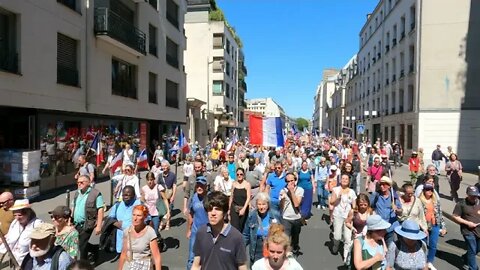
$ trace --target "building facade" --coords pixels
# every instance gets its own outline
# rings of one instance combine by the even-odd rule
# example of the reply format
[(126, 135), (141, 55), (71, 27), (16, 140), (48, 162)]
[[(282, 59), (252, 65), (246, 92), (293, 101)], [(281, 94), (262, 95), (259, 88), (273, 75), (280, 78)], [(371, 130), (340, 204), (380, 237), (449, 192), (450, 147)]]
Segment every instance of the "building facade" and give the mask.
[(335, 84), (336, 76), (340, 70), (337, 69), (329, 68), (323, 70), (322, 79), (317, 87), (316, 93), (314, 99), (315, 104), (314, 107), (314, 113), (312, 118), (313, 128), (315, 128), (321, 133), (330, 134), (330, 126), (329, 121), (331, 120), (327, 117), (327, 113), (332, 107), (332, 96), (335, 90)]
[(185, 53), (185, 61), (187, 77), (187, 100), (194, 99), (201, 101), (202, 105), (194, 107), (189, 104), (189, 108), (197, 111), (200, 118), (193, 120), (202, 126), (190, 127), (190, 136), (202, 143), (216, 135), (223, 137), (228, 137), (231, 131), (236, 128), (240, 135), (244, 127), (244, 123), (245, 95), (247, 88), (245, 80), (247, 73), (245, 65), (245, 58), (235, 32), (224, 19), (212, 16), (220, 11), (207, 0), (188, 0), (188, 11), (185, 18), (185, 34), (187, 38), (187, 49)]
[(275, 101), (271, 98), (259, 98), (255, 99), (248, 99), (246, 102), (247, 109), (250, 111), (255, 112), (260, 114), (264, 117), (280, 117), (282, 120), (283, 125), (285, 125), (287, 117), (283, 108)]
[[(473, 18), (478, 5), (475, 1), (463, 1), (381, 0), (369, 16), (359, 35), (360, 48), (358, 54), (358, 73), (349, 84), (346, 96), (347, 101), (346, 108), (347, 114), (356, 116), (355, 125), (365, 125), (364, 139), (372, 140), (397, 141), (404, 147), (406, 157), (419, 148), (424, 148), (426, 163), (438, 143), (443, 147), (450, 146), (457, 152), (465, 167), (472, 169), (478, 165), (480, 148), (474, 139), (480, 137), (480, 109), (479, 76), (480, 64), (472, 59), (478, 58), (479, 31), (480, 23)], [(362, 137), (357, 132), (357, 138)]]
[(147, 127), (147, 141), (158, 138), (186, 120), (185, 87), (185, 74), (183, 68), (183, 52), (185, 48), (185, 37), (182, 30), (187, 4), (181, 0), (138, 1), (128, 0), (65, 0), (36, 2), (7, 0), (0, 3), (0, 21), (4, 27), (0, 30), (0, 114), (6, 120), (0, 128), (0, 148), (15, 148), (38, 149), (40, 140), (44, 138), (49, 129), (61, 126), (69, 130), (80, 132), (107, 126), (114, 128), (120, 133), (134, 134), (142, 123)]

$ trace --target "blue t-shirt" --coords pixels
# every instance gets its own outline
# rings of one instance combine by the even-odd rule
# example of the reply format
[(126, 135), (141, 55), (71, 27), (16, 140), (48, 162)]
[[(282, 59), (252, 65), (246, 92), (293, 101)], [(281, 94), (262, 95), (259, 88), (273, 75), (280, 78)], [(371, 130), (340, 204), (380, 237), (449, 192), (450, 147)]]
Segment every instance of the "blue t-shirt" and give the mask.
[(236, 166), (235, 162), (232, 163), (228, 162), (227, 164), (227, 168), (229, 172), (229, 175), (231, 179), (236, 179)]
[[(110, 211), (109, 217), (116, 218), (117, 220), (122, 222), (122, 228), (117, 230), (116, 231), (116, 239), (122, 239), (123, 239), (123, 231), (128, 228), (129, 228), (132, 223), (133, 208), (137, 205), (141, 205), (143, 203), (139, 199), (135, 199), (135, 201), (129, 205), (126, 205), (123, 201), (114, 205)], [(121, 253), (123, 245), (123, 241), (116, 240), (116, 249), (117, 253)]]
[(311, 178), (312, 174), (310, 170), (308, 170), (305, 172), (304, 173), (301, 169), (298, 174), (299, 176), (297, 186), (303, 188), (304, 190), (308, 189), (307, 190), (313, 189)]
[(191, 200), (189, 209), (193, 217), (192, 226), (192, 232), (196, 232), (200, 227), (208, 223), (208, 216), (207, 212), (204, 207), (203, 201), (203, 197), (201, 201), (197, 193), (195, 193)]
[(267, 211), (267, 213), (263, 219), (261, 219), (261, 224), (260, 222), (259, 227), (257, 230), (257, 236), (267, 237), (270, 223), (271, 222), (270, 217), (270, 215)]
[[(397, 216), (395, 212), (392, 207), (392, 195), (396, 206), (398, 210), (402, 207), (398, 198), (390, 192), (389, 196), (387, 198), (376, 192), (371, 193), (370, 202), (372, 207), (378, 215), (382, 217), (382, 219), (388, 222), (393, 225), (386, 231), (391, 232), (398, 224), (397, 220)], [(376, 204), (374, 204), (376, 199)]]
[(277, 204), (279, 203), (279, 196), (282, 189), (286, 186), (285, 179), (285, 174), (283, 171), (279, 177), (276, 173), (270, 173), (266, 181), (268, 186), (270, 186), (270, 192), (271, 202)]

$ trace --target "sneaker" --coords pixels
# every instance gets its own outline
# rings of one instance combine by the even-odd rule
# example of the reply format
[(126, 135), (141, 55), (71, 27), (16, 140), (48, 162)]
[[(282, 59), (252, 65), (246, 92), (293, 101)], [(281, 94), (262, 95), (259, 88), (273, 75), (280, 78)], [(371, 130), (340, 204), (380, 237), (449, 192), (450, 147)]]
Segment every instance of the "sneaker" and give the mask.
[(325, 206), (321, 206), (321, 209), (324, 210), (328, 207)]
[(430, 261), (427, 265), (430, 270), (437, 270)]
[(323, 208), (319, 205), (318, 204), (316, 208), (319, 210)]

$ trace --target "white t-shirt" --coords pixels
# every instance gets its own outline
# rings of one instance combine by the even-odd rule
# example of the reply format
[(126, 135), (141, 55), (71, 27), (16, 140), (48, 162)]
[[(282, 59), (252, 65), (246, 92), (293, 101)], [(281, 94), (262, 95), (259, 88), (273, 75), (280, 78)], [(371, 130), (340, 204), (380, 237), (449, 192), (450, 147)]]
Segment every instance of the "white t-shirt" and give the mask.
[(185, 177), (189, 177), (193, 174), (194, 170), (193, 164), (192, 163), (188, 164), (186, 162), (183, 166), (183, 170), (184, 174)]
[[(269, 266), (268, 259), (266, 258), (262, 258), (258, 260), (253, 264), (251, 269), (254, 270), (268, 270), (272, 268)], [(285, 268), (282, 268), (282, 270), (303, 270), (302, 266), (293, 258), (288, 257), (286, 260), (288, 261), (288, 262)]]
[(230, 179), (227, 181), (225, 181), (223, 176), (219, 175), (215, 178), (214, 183), (215, 190), (221, 191), (224, 195), (229, 196), (231, 196), (232, 186), (233, 182), (232, 179), (228, 178)]
[(352, 208), (352, 203), (356, 200), (356, 196), (355, 192), (351, 189), (350, 188), (348, 194), (341, 194), (342, 192), (342, 187), (338, 186), (333, 188), (333, 192), (335, 192), (338, 198), (339, 195), (340, 197), (340, 201), (336, 202), (338, 203), (334, 205), (333, 215), (334, 217), (347, 218), (348, 214)]
[(157, 179), (159, 175), (163, 173), (162, 166), (158, 166), (158, 168), (155, 164), (153, 167), (152, 165), (150, 172), (152, 172), (154, 174), (155, 178), (156, 179)]
[(139, 184), (139, 180), (137, 176), (135, 175), (130, 175), (130, 176), (123, 174), (115, 176), (111, 179), (118, 181), (117, 187), (118, 185), (119, 189), (117, 198), (121, 198), (122, 196), (123, 189), (124, 187), (129, 185), (134, 187), (136, 197), (139, 198), (141, 197), (140, 189)]
[[(296, 220), (301, 218), (301, 215), (299, 211), (296, 213), (294, 209), (290, 199), (287, 194), (288, 189), (284, 189), (279, 193), (285, 195), (285, 201), (283, 205), (283, 211), (282, 215), (283, 219), (290, 220)], [(303, 198), (304, 193), (304, 189), (300, 187), (296, 187), (295, 190), (295, 196), (297, 197), (301, 197), (300, 200)]]

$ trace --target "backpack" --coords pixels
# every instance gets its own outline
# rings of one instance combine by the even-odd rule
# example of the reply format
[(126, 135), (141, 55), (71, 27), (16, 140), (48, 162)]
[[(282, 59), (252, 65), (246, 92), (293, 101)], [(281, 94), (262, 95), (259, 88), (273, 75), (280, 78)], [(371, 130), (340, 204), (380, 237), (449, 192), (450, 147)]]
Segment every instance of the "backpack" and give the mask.
[[(374, 257), (370, 255), (367, 250), (364, 250), (362, 249), (364, 244), (364, 238), (365, 237), (361, 236), (357, 238), (360, 241), (360, 245), (362, 253), (362, 260), (366, 260), (371, 258)], [(354, 249), (352, 244), (351, 256), (350, 260), (350, 264), (349, 269), (352, 270), (356, 270), (354, 263)], [(369, 268), (365, 269), (367, 270), (371, 270), (373, 268), (371, 267)]]
[[(86, 169), (89, 174), (92, 172), (89, 169), (89, 165), (92, 165), (93, 169), (94, 177), (94, 181), (92, 182), (94, 182), (98, 181), (97, 170), (95, 166), (96, 165), (94, 165), (91, 163), (87, 162), (85, 166)], [(91, 178), (90, 180), (92, 180)]]

